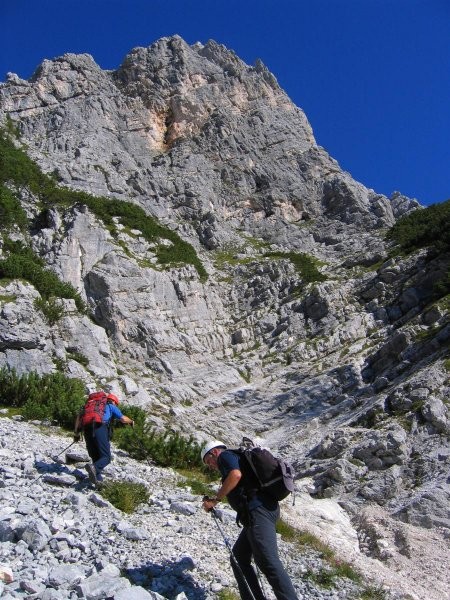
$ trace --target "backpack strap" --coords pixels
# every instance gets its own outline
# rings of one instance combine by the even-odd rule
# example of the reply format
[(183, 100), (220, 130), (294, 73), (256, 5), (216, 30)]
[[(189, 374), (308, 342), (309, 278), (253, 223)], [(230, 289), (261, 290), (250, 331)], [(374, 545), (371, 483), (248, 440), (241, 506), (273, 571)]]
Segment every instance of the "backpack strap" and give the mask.
[(254, 497), (261, 488), (259, 480), (254, 470), (254, 466), (250, 462), (248, 458), (249, 451), (241, 448), (227, 449), (239, 457), (239, 465), (243, 476), (242, 479), (242, 484), (243, 494), (247, 502)]

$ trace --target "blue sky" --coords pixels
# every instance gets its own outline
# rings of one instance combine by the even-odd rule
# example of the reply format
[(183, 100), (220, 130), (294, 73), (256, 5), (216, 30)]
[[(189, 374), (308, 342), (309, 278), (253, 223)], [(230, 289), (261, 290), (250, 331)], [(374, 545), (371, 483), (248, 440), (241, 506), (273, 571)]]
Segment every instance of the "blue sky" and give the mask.
[(9, 70), (27, 79), (44, 58), (53, 58), (67, 52), (89, 52), (103, 69), (115, 69), (134, 46), (150, 46), (159, 37), (179, 34), (189, 43), (213, 39), (233, 50), (247, 63), (252, 64), (258, 57), (269, 67), (293, 101), (305, 111), (318, 141), (355, 179), (388, 196), (396, 189), (426, 205), (450, 199), (450, 0), (3, 0), (0, 4), (0, 82)]

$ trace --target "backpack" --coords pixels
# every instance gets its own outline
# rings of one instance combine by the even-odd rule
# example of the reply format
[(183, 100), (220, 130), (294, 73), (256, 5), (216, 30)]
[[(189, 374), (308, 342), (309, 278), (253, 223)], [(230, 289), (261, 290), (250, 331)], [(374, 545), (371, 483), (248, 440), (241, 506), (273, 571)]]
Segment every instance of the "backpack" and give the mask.
[(89, 425), (100, 424), (103, 422), (103, 418), (107, 404), (110, 403), (105, 392), (101, 391), (89, 394), (87, 401), (82, 411), (81, 415), (80, 426), (83, 428)]
[(244, 447), (232, 451), (239, 455), (241, 468), (248, 481), (243, 483), (245, 488), (254, 491), (256, 490), (265, 492), (274, 499), (278, 501), (285, 499), (291, 493), (295, 492), (294, 479), (295, 473), (291, 465), (282, 459), (276, 457), (267, 449), (256, 446), (248, 438), (244, 438), (243, 443)]

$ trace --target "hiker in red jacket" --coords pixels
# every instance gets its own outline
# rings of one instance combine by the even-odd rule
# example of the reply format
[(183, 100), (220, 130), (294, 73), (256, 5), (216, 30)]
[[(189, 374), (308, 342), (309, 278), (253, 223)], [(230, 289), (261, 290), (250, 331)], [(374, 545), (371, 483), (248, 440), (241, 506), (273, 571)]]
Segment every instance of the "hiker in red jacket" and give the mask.
[(89, 463), (85, 466), (91, 483), (96, 485), (103, 480), (102, 471), (111, 461), (110, 436), (111, 423), (114, 418), (123, 423), (134, 426), (134, 421), (123, 414), (118, 407), (119, 401), (117, 397), (113, 394), (101, 391), (90, 394), (85, 405), (81, 410), (76, 420), (74, 430), (75, 428), (74, 441), (80, 440), (80, 432), (83, 432), (88, 453), (92, 460), (93, 464)]

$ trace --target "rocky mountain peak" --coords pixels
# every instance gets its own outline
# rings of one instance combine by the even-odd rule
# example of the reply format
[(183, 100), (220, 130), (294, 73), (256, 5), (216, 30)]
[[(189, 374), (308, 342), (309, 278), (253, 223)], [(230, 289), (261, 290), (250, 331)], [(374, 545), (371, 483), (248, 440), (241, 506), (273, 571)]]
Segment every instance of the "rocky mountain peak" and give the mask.
[[(105, 194), (132, 198), (155, 214), (169, 218), (177, 215), (194, 226), (191, 234), (207, 247), (216, 247), (233, 238), (230, 233), (242, 227), (249, 233), (280, 240), (288, 247), (309, 246), (310, 232), (320, 238), (324, 227), (334, 229), (329, 238), (342, 239), (334, 222), (341, 221), (354, 227), (357, 239), (367, 228), (391, 226), (394, 221), (393, 207), (388, 199), (354, 182), (315, 142), (311, 128), (303, 112), (295, 107), (260, 60), (254, 67), (247, 66), (231, 51), (213, 41), (190, 46), (177, 35), (159, 40), (147, 48), (134, 48), (116, 71), (103, 72), (90, 56), (67, 54), (53, 61), (45, 61), (25, 86), (10, 78), (1, 88), (2, 104), (9, 114), (21, 115), (22, 136), (30, 141), (33, 154), (45, 170), (56, 171), (62, 182)], [(309, 219), (311, 227), (306, 237), (296, 228), (286, 228), (285, 223), (298, 223)], [(169, 165), (183, 171), (183, 178), (174, 185), (169, 181), (177, 181), (166, 172)], [(412, 210), (413, 204), (403, 202), (402, 211)], [(179, 194), (189, 198), (188, 202), (179, 202)], [(153, 191), (149, 202), (148, 190)]]
[(99, 86), (104, 85), (105, 81), (104, 72), (95, 62), (92, 56), (88, 54), (78, 54), (68, 53), (53, 60), (44, 60), (29, 80), (39, 96), (42, 104), (48, 103), (53, 104), (81, 96), (86, 97), (97, 92)]
[(265, 98), (273, 104), (285, 104), (293, 111), (293, 106), (269, 75), (267, 69), (259, 62), (257, 68), (249, 67), (231, 51), (211, 40), (204, 46), (198, 43), (190, 46), (178, 36), (163, 38), (148, 48), (135, 48), (124, 60), (121, 66), (114, 74), (115, 80), (122, 92), (128, 96), (140, 98), (147, 107), (158, 114), (164, 114), (166, 123), (170, 130), (165, 134), (169, 149), (177, 139), (191, 137), (200, 133), (203, 127), (219, 113), (233, 112), (237, 114), (245, 113), (258, 104), (257, 100)]

